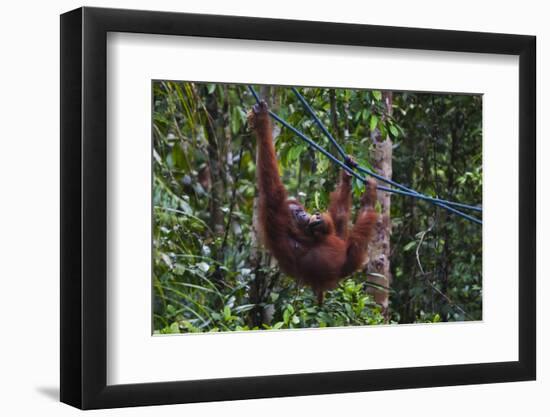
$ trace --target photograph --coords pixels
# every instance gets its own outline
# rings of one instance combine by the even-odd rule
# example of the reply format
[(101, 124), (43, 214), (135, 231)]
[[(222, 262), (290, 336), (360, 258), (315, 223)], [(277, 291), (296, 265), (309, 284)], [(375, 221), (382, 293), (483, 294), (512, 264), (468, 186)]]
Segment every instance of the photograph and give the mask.
[[(456, 415), (470, 415), (472, 407), (510, 412), (527, 403), (540, 409), (542, 394), (537, 346), (546, 336), (537, 317), (538, 202), (537, 150), (540, 35), (544, 34), (542, 14), (500, 9), (501, 20), (492, 19), (492, 10), (477, 7), (478, 21), (466, 9), (426, 15), (418, 7), (346, 8), (263, 11), (223, 4), (208, 9), (154, 10), (147, 8), (64, 7), (56, 33), (49, 31), (58, 48), (49, 72), (57, 82), (41, 82), (41, 94), (7, 94), (27, 123), (12, 122), (14, 143), (37, 116), (40, 129), (49, 123), (59, 134), (59, 146), (51, 146), (39, 133), (28, 136), (41, 152), (9, 152), (7, 177), (30, 198), (27, 203), (8, 189), (12, 208), (29, 212), (24, 222), (10, 221), (18, 231), (43, 211), (46, 193), (60, 230), (23, 235), (10, 245), (28, 258), (30, 247), (42, 247), (59, 274), (58, 286), (44, 281), (33, 295), (58, 306), (28, 310), (16, 296), (7, 311), (43, 313), (51, 326), (37, 326), (46, 351), (27, 357), (41, 359), (30, 374), (16, 366), (7, 374), (36, 385), (34, 396), (12, 396), (13, 409), (34, 401), (41, 410), (57, 385), (59, 401), (80, 410), (128, 407), (144, 415), (160, 404), (171, 416), (188, 407), (211, 408), (212, 414), (296, 414), (296, 410), (319, 410), (327, 415), (358, 409), (387, 414), (387, 397), (397, 411), (421, 410), (425, 417), (452, 403)], [(33, 185), (58, 161), (55, 193), (45, 187), (23, 187), (18, 175), (30, 154), (27, 175)], [(47, 100), (59, 97), (59, 106), (45, 105), (28, 117), (29, 97)], [(54, 244), (29, 245), (29, 236), (59, 239), (59, 256), (51, 256)], [(32, 330), (13, 346), (35, 346)], [(26, 51), (47, 51), (33, 46), (44, 39), (31, 34)], [(6, 79), (32, 79), (22, 73)], [(456, 402), (458, 391), (470, 400)], [(43, 13), (33, 26), (43, 27)], [(191, 403), (220, 402), (202, 406)]]
[(482, 150), (482, 94), (466, 93), (396, 91), (316, 86), (254, 85), (155, 79), (151, 83), (152, 116), (152, 331), (154, 335), (189, 333), (278, 330), (381, 325), (420, 324), (478, 321), (483, 320), (482, 226), (483, 155)]

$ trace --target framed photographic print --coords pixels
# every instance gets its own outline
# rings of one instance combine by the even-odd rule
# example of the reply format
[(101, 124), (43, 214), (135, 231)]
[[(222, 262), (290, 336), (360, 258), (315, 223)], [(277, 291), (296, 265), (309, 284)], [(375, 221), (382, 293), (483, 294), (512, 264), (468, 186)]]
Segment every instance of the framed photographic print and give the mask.
[(531, 36), (129, 10), (82, 8), (61, 15), (61, 401), (85, 409), (531, 380), (536, 376), (535, 327), (535, 38)]

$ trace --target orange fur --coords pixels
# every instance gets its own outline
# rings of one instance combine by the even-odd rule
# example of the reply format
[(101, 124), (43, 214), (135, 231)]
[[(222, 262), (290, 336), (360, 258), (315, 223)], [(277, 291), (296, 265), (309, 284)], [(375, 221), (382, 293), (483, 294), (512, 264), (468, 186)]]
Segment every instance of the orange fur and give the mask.
[(348, 232), (351, 204), (351, 177), (344, 172), (341, 177), (339, 187), (330, 195), (330, 203), (328, 211), (316, 217), (317, 223), (314, 227), (298, 225), (288, 204), (302, 208), (297, 201), (288, 199), (286, 190), (279, 176), (275, 149), (273, 144), (272, 129), (266, 104), (262, 102), (254, 107), (249, 114), (249, 124), (256, 133), (257, 139), (257, 176), (259, 195), (259, 223), (261, 227), (264, 243), (278, 261), (282, 270), (302, 283), (311, 287), (317, 296), (319, 303), (322, 303), (324, 292), (336, 287), (339, 281), (354, 272), (362, 266), (367, 256), (367, 246), (374, 233), (378, 215), (374, 207), (376, 196), (376, 182), (370, 179), (365, 194), (361, 200), (363, 207), (351, 231)]

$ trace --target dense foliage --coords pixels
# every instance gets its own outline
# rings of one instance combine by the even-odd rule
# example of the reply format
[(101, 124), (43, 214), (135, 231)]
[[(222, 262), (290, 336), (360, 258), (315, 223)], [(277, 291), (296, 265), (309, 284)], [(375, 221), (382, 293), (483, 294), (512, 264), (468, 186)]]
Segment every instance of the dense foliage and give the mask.
[[(358, 272), (328, 294), (323, 306), (317, 306), (311, 290), (297, 286), (293, 280), (279, 272), (276, 264), (260, 245), (255, 224), (255, 140), (246, 125), (246, 113), (255, 101), (244, 86), (155, 81), (153, 99), (154, 309), (154, 331), (162, 333), (317, 327), (377, 324), (385, 322), (379, 308), (367, 292), (369, 285), (363, 272)], [(393, 93), (393, 117), (385, 115), (381, 91), (308, 88), (301, 91), (326, 125), (358, 162), (369, 168), (371, 147), (370, 131), (376, 129), (392, 138), (394, 145), (393, 165), (394, 179), (426, 194), (469, 203), (480, 203), (482, 187), (481, 128), (481, 100), (480, 96)], [(400, 323), (481, 319), (481, 227), (454, 216), (427, 203), (395, 195), (392, 199), (392, 282), (390, 321)], [(325, 210), (330, 192), (335, 186), (339, 172), (322, 154), (313, 151), (290, 132), (277, 126), (276, 143), (281, 173), (288, 190), (311, 210)], [(328, 149), (333, 150), (288, 88), (262, 87), (261, 92), (275, 112)], [(354, 186), (355, 213), (362, 186), (357, 182)]]

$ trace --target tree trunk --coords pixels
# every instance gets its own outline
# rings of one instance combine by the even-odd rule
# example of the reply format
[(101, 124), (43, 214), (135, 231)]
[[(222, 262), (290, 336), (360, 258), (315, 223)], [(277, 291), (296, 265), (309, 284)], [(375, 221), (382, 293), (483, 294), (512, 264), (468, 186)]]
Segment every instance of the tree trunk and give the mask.
[[(368, 280), (373, 283), (388, 288), (391, 284), (390, 261), (390, 246), (391, 224), (390, 212), (391, 204), (391, 194), (378, 191), (378, 198), (381, 208), (381, 212), (377, 226), (377, 230), (369, 247), (369, 261), (367, 265), (368, 276)], [(388, 179), (392, 179), (392, 142), (389, 135), (383, 137), (379, 129), (375, 128), (371, 133), (371, 139), (374, 144), (373, 163), (373, 167), (376, 173)], [(389, 291), (382, 289), (374, 289), (372, 288), (368, 291), (374, 296), (375, 302), (382, 307), (382, 311), (387, 321), (389, 318)], [(392, 92), (384, 92), (382, 98), (384, 102), (384, 113), (382, 116), (383, 123), (392, 113)]]
[[(449, 212), (445, 211), (443, 215), (443, 223), (445, 226), (443, 234), (444, 240), (441, 282), (441, 292), (445, 298), (448, 296), (449, 277), (451, 271), (452, 259), (452, 251), (450, 248), (450, 229), (448, 221), (449, 217)], [(456, 123), (451, 129), (451, 145), (446, 192), (451, 195), (454, 188), (455, 174), (455, 164), (457, 149), (458, 137)], [(441, 316), (443, 322), (447, 322), (452, 311), (449, 310), (444, 312)]]
[(211, 179), (210, 218), (210, 226), (216, 235), (222, 236), (224, 231), (224, 215), (222, 209), (224, 193), (224, 172), (223, 165), (224, 161), (219, 145), (225, 136), (223, 125), (223, 114), (218, 110), (217, 96), (214, 92), (208, 95), (206, 86), (205, 85), (206, 103), (206, 113), (207, 119), (206, 128), (207, 146), (210, 168)]
[[(219, 110), (218, 103), (218, 98), (215, 90), (209, 94), (207, 86), (202, 86), (203, 90), (202, 95), (206, 97), (205, 105), (206, 121), (205, 127), (206, 133), (208, 158), (210, 177), (209, 224), (211, 229), (215, 235), (221, 238), (224, 236), (224, 214), (222, 210), (225, 191), (225, 185), (223, 180), (225, 171), (224, 166), (223, 147), (222, 143), (225, 137), (224, 130), (223, 112)], [(223, 289), (224, 274), (218, 263), (211, 277), (218, 289)], [(225, 242), (216, 255), (219, 263), (223, 263), (224, 257), (224, 248)]]

